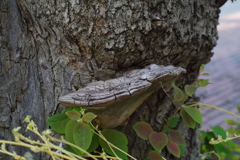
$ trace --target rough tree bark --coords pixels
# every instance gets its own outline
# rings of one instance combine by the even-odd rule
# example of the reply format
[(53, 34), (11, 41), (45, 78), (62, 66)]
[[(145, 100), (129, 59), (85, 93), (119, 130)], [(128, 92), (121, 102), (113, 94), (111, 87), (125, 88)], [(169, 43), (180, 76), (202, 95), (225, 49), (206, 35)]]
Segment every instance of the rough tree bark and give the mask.
[[(218, 17), (219, 11), (217, 2), (213, 0), (183, 0), (179, 1), (157, 0), (59, 0), (52, 1), (45, 0), (2, 0), (0, 4), (0, 101), (0, 133), (1, 139), (11, 139), (11, 129), (22, 125), (22, 121), (27, 115), (31, 115), (41, 130), (48, 128), (45, 121), (50, 116), (66, 108), (58, 104), (58, 97), (85, 86), (93, 81), (110, 79), (121, 76), (123, 71), (133, 68), (141, 68), (149, 64), (173, 65), (185, 68), (187, 72), (176, 84), (181, 87), (194, 81), (197, 77), (200, 64), (209, 62), (212, 48), (216, 45)], [(146, 100), (130, 118), (126, 126), (117, 128), (126, 133), (130, 141), (129, 148), (132, 155), (138, 158), (143, 157), (149, 147), (148, 143), (138, 138), (131, 128), (136, 121), (147, 121), (153, 126), (155, 130), (160, 131), (164, 123), (163, 119), (171, 115), (175, 109), (170, 100), (161, 88)], [(185, 125), (181, 123), (178, 128), (184, 136), (188, 145), (185, 150), (185, 156), (181, 158), (185, 160), (198, 159), (199, 155), (196, 130), (190, 129)], [(164, 88), (170, 96), (173, 90), (169, 87)], [(24, 154), (25, 150), (17, 148), (18, 154)], [(167, 153), (163, 151), (163, 156), (170, 157)], [(39, 155), (34, 159), (45, 159)], [(1, 154), (0, 159), (8, 159)], [(161, 21), (155, 18), (159, 17)]]

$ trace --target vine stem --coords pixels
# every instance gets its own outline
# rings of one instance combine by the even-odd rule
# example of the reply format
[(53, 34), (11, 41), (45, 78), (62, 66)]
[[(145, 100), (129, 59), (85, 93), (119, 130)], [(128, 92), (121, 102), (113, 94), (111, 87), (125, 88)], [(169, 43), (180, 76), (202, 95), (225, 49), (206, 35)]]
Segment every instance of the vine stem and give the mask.
[[(229, 114), (239, 119), (240, 119), (240, 116), (237, 115), (233, 113), (223, 109), (219, 108), (215, 106), (210, 105), (198, 102), (191, 102), (187, 104), (193, 104), (188, 106), (196, 106), (201, 105), (209, 108), (213, 108), (221, 111)], [(200, 107), (203, 108), (205, 107)]]
[[(55, 138), (49, 135), (47, 135), (49, 139), (53, 140), (51, 141), (61, 142), (71, 146), (83, 152), (88, 156), (94, 159), (95, 160), (97, 160), (95, 157), (83, 149), (74, 144), (67, 141), (62, 137), (61, 136), (61, 140)], [(78, 157), (79, 158), (84, 159), (86, 158), (80, 157), (76, 154), (76, 156), (74, 154), (75, 158), (77, 155)], [(64, 150), (60, 150), (63, 152), (67, 152), (65, 150), (63, 151)], [(67, 151), (68, 154), (71, 153)]]
[(180, 109), (179, 108), (181, 107), (178, 106), (175, 111), (174, 114), (169, 118), (171, 119), (167, 121), (166, 126), (165, 124), (162, 130), (162, 132), (166, 129), (168, 125), (171, 121), (174, 116), (175, 118), (175, 116)]
[[(0, 140), (0, 143), (4, 144), (8, 144), (20, 146), (26, 147), (32, 149), (36, 149), (40, 151), (48, 153), (51, 152), (52, 154), (66, 159), (73, 160), (71, 159), (70, 158), (70, 157), (60, 154), (59, 153), (46, 150), (41, 150), (41, 148), (37, 146), (35, 146), (21, 142), (16, 142), (10, 141)], [(50, 147), (54, 147), (50, 145), (50, 146), (47, 144), (42, 144), (42, 146)], [(56, 149), (60, 149), (59, 147), (55, 147)], [(79, 157), (82, 159), (86, 160), (87, 159), (83, 158)], [(4, 153), (6, 153), (5, 151)]]

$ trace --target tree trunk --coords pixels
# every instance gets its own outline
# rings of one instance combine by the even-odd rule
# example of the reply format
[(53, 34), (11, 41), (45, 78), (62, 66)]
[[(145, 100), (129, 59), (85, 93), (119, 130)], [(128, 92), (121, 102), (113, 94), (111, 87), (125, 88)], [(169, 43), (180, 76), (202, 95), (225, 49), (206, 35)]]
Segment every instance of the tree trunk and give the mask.
[[(209, 62), (212, 48), (216, 45), (218, 17), (219, 11), (217, 3), (212, 0), (186, 0), (178, 1), (156, 0), (71, 0), (57, 0), (53, 1), (43, 0), (5, 0), (0, 2), (0, 47), (1, 59), (0, 64), (1, 68), (0, 75), (0, 137), (7, 140), (11, 140), (11, 130), (18, 126), (22, 126), (22, 120), (29, 114), (37, 124), (40, 131), (47, 128), (46, 119), (66, 108), (58, 104), (58, 97), (81, 88), (94, 81), (110, 79), (121, 76), (122, 72), (134, 68), (141, 68), (149, 64), (172, 65), (185, 68), (187, 72), (176, 84), (181, 87), (194, 81), (197, 77), (200, 65)], [(136, 121), (145, 121), (150, 123), (156, 131), (160, 131), (165, 123), (164, 118), (169, 117), (174, 110), (171, 100), (161, 88), (159, 91), (152, 94), (135, 112), (129, 119), (127, 126), (118, 128), (126, 133), (129, 139), (130, 154), (139, 159), (144, 157), (149, 147), (148, 143), (138, 138), (131, 128)], [(177, 127), (184, 136), (187, 143), (183, 160), (199, 159), (199, 151), (196, 131), (182, 123)], [(22, 156), (25, 151), (21, 148), (14, 149)], [(166, 87), (167, 94), (172, 95), (171, 87)], [(167, 159), (171, 156), (163, 150), (163, 154)], [(4, 155), (0, 155), (0, 159), (8, 159)], [(45, 159), (39, 155), (34, 159)]]

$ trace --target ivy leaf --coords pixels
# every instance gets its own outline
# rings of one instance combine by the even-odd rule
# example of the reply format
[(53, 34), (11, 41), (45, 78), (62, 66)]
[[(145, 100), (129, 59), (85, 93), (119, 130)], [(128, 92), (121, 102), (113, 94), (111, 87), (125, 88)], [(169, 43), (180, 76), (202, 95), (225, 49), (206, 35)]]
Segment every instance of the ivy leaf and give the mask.
[(192, 118), (185, 110), (181, 110), (180, 113), (180, 114), (187, 126), (188, 126), (193, 129), (195, 129), (196, 125), (196, 123)]
[(138, 122), (135, 124), (133, 126), (134, 131), (136, 132), (139, 137), (145, 140), (148, 140), (149, 138), (150, 133), (153, 131), (153, 130), (150, 124), (149, 124), (145, 122), (141, 121), (142, 122)]
[(66, 140), (72, 143), (73, 143), (73, 129), (75, 125), (77, 125), (78, 122), (76, 120), (70, 119), (70, 120), (67, 124), (65, 130), (65, 132)]
[(179, 107), (182, 106), (182, 102), (181, 102), (174, 100), (172, 101), (175, 106), (175, 107)]
[(204, 71), (205, 65), (203, 63), (200, 67), (199, 71), (200, 73)]
[(199, 87), (204, 87), (208, 85), (209, 84), (212, 84), (210, 83), (209, 83), (209, 79), (199, 79), (198, 78), (197, 83)]
[(181, 156), (184, 155), (184, 146), (180, 145), (178, 145), (180, 149), (180, 154)]
[(167, 147), (168, 151), (176, 157), (180, 158), (180, 149), (178, 145), (174, 142), (172, 140), (168, 139), (168, 142)]
[[(65, 131), (65, 136), (67, 141), (71, 143), (76, 144), (74, 143), (74, 139), (73, 132), (74, 134), (73, 130), (76, 125), (78, 125), (78, 122), (76, 120), (70, 119), (66, 126)], [(72, 148), (74, 152), (75, 152), (79, 155), (82, 156), (83, 154), (81, 151), (74, 147), (70, 146), (68, 147), (71, 148)]]
[(85, 114), (84, 114), (82, 118), (84, 122), (88, 123), (93, 122), (91, 121), (97, 117), (97, 115), (93, 114), (95, 113), (89, 112)]
[(238, 105), (237, 108), (238, 112), (240, 112), (240, 105)]
[(87, 151), (90, 153), (94, 151), (98, 148), (99, 144), (98, 139), (98, 135), (94, 134), (93, 135), (91, 145), (89, 147)]
[(210, 74), (208, 73), (202, 73), (201, 76), (210, 76)]
[(73, 108), (69, 108), (65, 109), (62, 113), (67, 113), (65, 112), (73, 110), (77, 107)]
[(159, 152), (152, 150), (151, 150), (148, 155), (148, 159), (151, 160), (164, 160)]
[[(113, 129), (103, 129), (101, 132), (103, 136), (107, 139), (107, 141), (111, 143), (120, 149), (126, 152), (127, 154), (128, 150), (128, 146), (127, 148), (128, 142), (128, 141), (126, 137), (123, 133)], [(109, 154), (113, 156), (114, 156), (114, 153), (112, 151), (113, 150), (119, 158), (124, 159), (128, 159), (127, 155), (120, 151), (112, 147), (111, 146), (112, 150), (111, 150), (109, 146), (103, 139), (99, 137), (99, 143), (102, 148)]]
[(176, 116), (171, 118), (170, 116), (169, 121), (170, 121), (168, 125), (168, 126), (173, 128), (177, 126), (179, 119), (180, 118)]
[(239, 133), (235, 133), (237, 132), (232, 128), (228, 128), (227, 131), (231, 136), (232, 134), (232, 136), (236, 134), (237, 135), (239, 135)]
[(65, 149), (70, 152), (75, 154), (78, 155), (73, 149), (70, 145), (66, 145)]
[(214, 126), (216, 127), (210, 127), (214, 132), (215, 133), (218, 135), (222, 136), (223, 139), (226, 139), (226, 132), (223, 128), (219, 126)]
[(199, 111), (200, 110), (194, 107), (187, 106), (183, 108), (185, 109), (184, 110), (191, 116), (194, 121), (200, 124), (202, 124), (202, 113)]
[(166, 133), (170, 131), (171, 129), (172, 128), (166, 127), (163, 132)]
[(61, 113), (54, 115), (47, 119), (46, 121), (49, 126), (56, 132), (62, 134), (66, 133), (65, 132), (65, 128), (67, 124), (70, 119), (68, 117), (65, 113)]
[(171, 139), (171, 140), (180, 145), (186, 146), (186, 144), (184, 140), (179, 131), (175, 130), (172, 130), (168, 133)]
[(203, 153), (202, 158), (206, 159), (209, 160), (207, 159), (214, 160), (221, 160), (221, 159), (218, 154), (214, 151), (209, 151), (211, 152), (207, 152)]
[(224, 153), (227, 157), (231, 157), (233, 153), (232, 152), (229, 148), (224, 145), (222, 144), (224, 143), (219, 143), (221, 144), (214, 145), (214, 149), (215, 149), (217, 153)]
[(74, 110), (65, 112), (66, 115), (71, 119), (76, 120), (80, 120), (81, 118), (81, 114), (77, 111), (72, 111)]
[(184, 89), (185, 89), (186, 94), (191, 97), (192, 97), (192, 94), (193, 96), (195, 89), (196, 91), (196, 87), (193, 85), (185, 85)]
[(155, 150), (158, 151), (162, 150), (167, 144), (168, 142), (168, 138), (166, 134), (162, 132), (158, 133), (154, 131), (150, 133), (149, 139), (150, 143)]
[(185, 97), (183, 91), (179, 88), (173, 83), (172, 84), (172, 85), (174, 89), (175, 93), (174, 96), (174, 100), (179, 101), (183, 101)]
[[(34, 158), (33, 154), (27, 151), (27, 152), (24, 153), (24, 158), (27, 160), (34, 160)], [(20, 159), (20, 158), (19, 157), (19, 159)]]
[(229, 125), (237, 125), (237, 123), (235, 121), (231, 119), (228, 119), (224, 121)]
[(92, 140), (93, 133), (90, 126), (87, 124), (79, 122), (78, 124), (73, 127), (73, 138), (74, 144), (75, 144), (79, 147), (85, 150), (86, 150), (90, 147)]
[[(215, 134), (211, 131), (207, 131), (207, 132), (204, 131), (200, 131), (201, 135), (203, 135), (203, 137), (207, 137), (208, 141), (209, 140), (212, 138), (216, 139), (216, 138)], [(209, 145), (209, 142), (208, 143)]]

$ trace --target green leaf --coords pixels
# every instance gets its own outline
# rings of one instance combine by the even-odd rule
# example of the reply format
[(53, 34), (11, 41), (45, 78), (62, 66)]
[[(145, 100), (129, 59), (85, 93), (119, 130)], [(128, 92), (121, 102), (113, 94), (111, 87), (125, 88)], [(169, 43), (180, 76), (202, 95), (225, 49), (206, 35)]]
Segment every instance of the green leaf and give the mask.
[[(74, 143), (74, 139), (73, 132), (74, 134), (73, 130), (76, 125), (78, 125), (78, 122), (76, 120), (70, 119), (66, 126), (65, 131), (65, 136), (67, 141), (71, 143), (76, 144)], [(71, 146), (71, 147), (74, 151), (75, 152), (79, 155), (82, 156), (83, 153), (79, 150), (76, 148)]]
[(188, 126), (193, 129), (195, 129), (196, 123), (192, 118), (185, 110), (181, 110), (180, 113), (180, 114), (184, 121), (187, 125)]
[(66, 145), (65, 149), (70, 152), (75, 154), (78, 155), (73, 149), (70, 145)]
[(82, 119), (81, 118), (81, 114), (77, 111), (68, 111), (64, 113), (71, 119), (78, 120)]
[(214, 132), (215, 133), (218, 135), (222, 136), (223, 139), (226, 139), (226, 132), (223, 128), (219, 126), (214, 126), (216, 127), (210, 127)]
[(186, 94), (191, 97), (192, 97), (192, 96), (194, 93), (196, 89), (197, 88), (193, 85), (185, 85), (184, 89), (185, 89)]
[(240, 129), (239, 128), (235, 130), (235, 134), (240, 135)]
[(231, 119), (228, 119), (224, 121), (229, 125), (237, 125), (237, 123), (235, 121)]
[(237, 108), (238, 112), (240, 112), (240, 105), (238, 105)]
[(235, 145), (235, 150), (233, 151), (240, 153), (240, 148), (238, 143), (236, 147)]
[(158, 151), (162, 150), (167, 144), (168, 142), (168, 138), (166, 134), (162, 132), (158, 133), (154, 131), (150, 133), (149, 139), (150, 143), (155, 150)]
[(98, 148), (99, 144), (98, 139), (98, 135), (94, 134), (93, 135), (91, 145), (89, 147), (87, 151), (90, 153), (94, 151)]
[(166, 127), (163, 132), (166, 133), (170, 131), (171, 129), (172, 128)]
[(232, 152), (229, 150), (230, 149), (226, 147), (221, 143), (219, 144), (214, 145), (214, 147), (217, 153), (224, 153), (229, 156), (232, 156)]
[(172, 101), (176, 108), (177, 107), (181, 107), (183, 103), (175, 100)]
[(93, 114), (95, 113), (89, 112), (85, 114), (84, 114), (82, 118), (84, 122), (88, 123), (93, 122), (91, 121), (97, 117), (97, 115)]
[(170, 118), (172, 117), (169, 118), (170, 121), (168, 125), (169, 127), (173, 128), (177, 126), (179, 119), (180, 118), (176, 116), (174, 117)]
[(231, 140), (226, 142), (221, 142), (231, 150), (235, 150), (237, 147), (237, 145), (240, 150), (239, 146), (240, 148), (240, 146)]
[(172, 140), (168, 139), (168, 142), (167, 147), (168, 151), (176, 157), (180, 158), (180, 149), (178, 145), (174, 142)]
[[(126, 152), (127, 154), (128, 150), (128, 146), (127, 148), (128, 142), (128, 141), (126, 137), (123, 133), (113, 129), (103, 129), (101, 132), (103, 136), (107, 139), (107, 141), (111, 143), (120, 149)], [(99, 137), (99, 143), (102, 148), (109, 154), (113, 156), (114, 156), (114, 154), (111, 150), (109, 146), (103, 139)], [(112, 147), (113, 151), (116, 153), (119, 158), (124, 159), (128, 159), (127, 155), (120, 151)]]
[(202, 114), (199, 110), (199, 109), (193, 107), (187, 106), (185, 106), (184, 109), (192, 118), (193, 120), (200, 124), (202, 124)]
[(233, 155), (232, 158), (232, 160), (239, 160), (240, 158), (240, 156), (238, 155)]
[(208, 160), (221, 160), (221, 159), (218, 154), (214, 151), (209, 151), (211, 152), (207, 152), (203, 154), (201, 159)]
[(234, 136), (236, 133), (238, 135), (234, 129), (232, 128), (228, 128), (227, 131), (230, 135)]
[[(24, 158), (27, 160), (34, 160), (34, 158), (33, 154), (28, 151), (24, 153)], [(18, 158), (21, 159), (23, 158)]]
[(83, 123), (79, 122), (81, 123), (76, 123), (78, 124), (74, 126), (73, 131), (73, 138), (74, 144), (75, 144), (79, 147), (85, 150), (87, 150), (91, 144), (92, 140), (93, 133), (90, 126), (87, 124)]
[(184, 155), (184, 149), (185, 147), (181, 145), (178, 145), (180, 149), (180, 154), (181, 156)]
[[(210, 140), (212, 138), (216, 139), (216, 138), (215, 134), (211, 131), (206, 131), (208, 132), (202, 131), (200, 131), (201, 134), (205, 136)], [(209, 144), (209, 143), (208, 142), (208, 144)]]
[(150, 133), (153, 131), (153, 130), (150, 124), (149, 124), (145, 122), (141, 121), (142, 122), (138, 122), (135, 124), (133, 126), (134, 131), (136, 132), (139, 137), (145, 140), (148, 140), (149, 138)]
[(67, 111), (71, 111), (75, 109), (76, 108), (69, 108), (65, 109), (62, 113), (66, 113)]
[(202, 73), (201, 76), (210, 76), (210, 74), (208, 73)]
[(197, 83), (199, 87), (204, 87), (208, 85), (209, 84), (212, 84), (210, 83), (209, 83), (209, 79), (199, 79), (198, 78)]
[(70, 119), (68, 117), (65, 113), (59, 113), (61, 114), (57, 114), (52, 116), (46, 120), (47, 124), (56, 132), (62, 134), (66, 133), (65, 132), (65, 129), (66, 125)]
[(185, 97), (183, 91), (179, 88), (173, 83), (172, 84), (172, 85), (174, 89), (175, 93), (174, 96), (174, 100), (179, 101), (183, 101)]
[(204, 69), (205, 65), (203, 63), (200, 67), (199, 73), (200, 71), (200, 73), (204, 71)]
[(172, 130), (168, 133), (171, 139), (171, 140), (180, 145), (186, 146), (186, 144), (184, 140), (179, 131), (175, 130)]
[(151, 150), (148, 155), (148, 159), (151, 160), (164, 160), (159, 152), (152, 150)]
[(239, 160), (240, 158), (240, 156), (238, 155), (233, 155), (233, 160)]
[(73, 110), (78, 112), (82, 115), (84, 115), (86, 110), (86, 108), (80, 107), (74, 107), (74, 109)]

